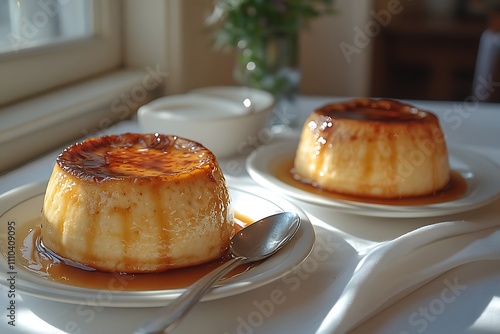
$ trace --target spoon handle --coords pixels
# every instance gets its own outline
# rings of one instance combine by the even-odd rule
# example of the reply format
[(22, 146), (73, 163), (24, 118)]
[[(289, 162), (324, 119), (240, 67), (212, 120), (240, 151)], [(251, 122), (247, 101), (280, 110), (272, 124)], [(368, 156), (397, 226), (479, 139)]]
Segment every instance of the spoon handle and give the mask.
[(234, 257), (205, 276), (193, 284), (181, 295), (165, 307), (164, 307), (154, 316), (135, 331), (135, 334), (169, 333), (172, 330), (178, 325), (183, 317), (200, 299), (212, 285), (233, 269), (244, 263), (247, 259), (244, 257)]

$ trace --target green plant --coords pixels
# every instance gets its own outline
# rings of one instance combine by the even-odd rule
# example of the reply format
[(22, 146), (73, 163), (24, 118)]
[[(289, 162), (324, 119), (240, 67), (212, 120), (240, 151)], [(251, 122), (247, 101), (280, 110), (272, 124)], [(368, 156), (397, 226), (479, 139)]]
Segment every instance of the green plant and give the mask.
[(216, 0), (214, 10), (208, 21), (210, 25), (217, 24), (215, 35), (215, 47), (242, 47), (240, 43), (246, 43), (248, 47), (263, 40), (270, 34), (295, 34), (304, 27), (307, 26), (310, 20), (319, 16), (333, 13), (333, 0)]

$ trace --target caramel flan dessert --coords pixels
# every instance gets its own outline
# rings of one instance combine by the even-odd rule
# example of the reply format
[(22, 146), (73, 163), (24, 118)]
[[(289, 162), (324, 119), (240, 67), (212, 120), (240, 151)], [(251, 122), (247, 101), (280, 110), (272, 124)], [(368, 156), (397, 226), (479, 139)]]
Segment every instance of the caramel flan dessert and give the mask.
[(430, 195), (444, 188), (450, 181), (450, 172), (446, 142), (438, 120), (435, 114), (398, 101), (383, 99), (368, 99), (364, 98), (326, 105), (314, 111), (307, 119), (302, 130), (294, 161), (294, 172), (296, 178), (325, 190), (353, 196), (386, 199)]
[(88, 139), (68, 147), (58, 157), (48, 183), (43, 203), (41, 237), (44, 246), (59, 256), (95, 269), (112, 272), (137, 273), (158, 272), (170, 269), (198, 265), (221, 257), (227, 250), (233, 231), (233, 210), (225, 179), (213, 153), (197, 142), (171, 135), (129, 133)]

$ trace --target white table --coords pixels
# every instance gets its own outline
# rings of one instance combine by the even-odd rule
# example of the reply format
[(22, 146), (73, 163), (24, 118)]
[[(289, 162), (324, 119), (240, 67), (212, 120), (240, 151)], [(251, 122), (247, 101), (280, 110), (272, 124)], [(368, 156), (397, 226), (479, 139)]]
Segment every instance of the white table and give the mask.
[[(314, 333), (338, 297), (352, 270), (351, 260), (368, 247), (430, 223), (454, 219), (480, 220), (486, 217), (500, 217), (500, 199), (486, 207), (470, 212), (445, 217), (401, 219), (372, 218), (339, 213), (307, 204), (296, 202), (307, 214), (314, 226), (317, 240), (312, 254), (293, 275), (252, 291), (231, 297), (198, 304), (175, 333)], [(500, 261), (483, 261), (457, 268), (432, 281), (386, 309), (357, 328), (353, 333), (500, 333)], [(156, 310), (149, 308), (103, 308), (85, 305), (74, 305), (48, 301), (21, 294), (17, 300), (16, 327), (8, 326), (6, 314), (7, 292), (3, 286), (0, 291), (2, 315), (0, 322), (0, 333), (129, 333)], [(473, 102), (457, 103), (413, 101), (419, 107), (434, 111), (439, 115), (448, 144), (465, 146), (489, 157), (500, 165), (500, 105), (481, 105)], [(16, 170), (0, 176), (0, 193), (28, 183), (48, 179), (59, 149)], [(301, 124), (314, 108), (336, 99), (325, 97), (301, 97), (298, 102)], [(228, 161), (222, 159), (221, 165), (228, 175), (252, 182), (243, 167), (245, 156), (230, 159), (242, 168), (227, 169)], [(450, 282), (458, 282), (462, 288), (456, 291), (452, 302), (442, 303), (442, 294)], [(135, 121), (126, 121), (112, 127), (108, 132), (140, 131)], [(270, 301), (271, 293), (278, 289), (283, 296), (278, 303)]]

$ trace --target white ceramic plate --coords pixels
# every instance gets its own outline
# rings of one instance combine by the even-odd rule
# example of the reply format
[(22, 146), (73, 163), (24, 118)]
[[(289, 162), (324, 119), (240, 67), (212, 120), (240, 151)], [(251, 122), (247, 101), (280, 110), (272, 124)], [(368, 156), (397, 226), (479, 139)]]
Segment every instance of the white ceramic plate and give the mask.
[(491, 161), (480, 155), (470, 151), (455, 147), (448, 147), (451, 168), (460, 173), (467, 183), (467, 190), (463, 197), (452, 201), (426, 205), (384, 205), (334, 199), (305, 191), (282, 181), (273, 175), (272, 164), (278, 161), (288, 160), (294, 157), (298, 142), (296, 138), (286, 141), (282, 141), (262, 147), (254, 152), (248, 157), (246, 165), (250, 176), (257, 182), (266, 187), (295, 199), (322, 206), (327, 206), (339, 211), (353, 214), (369, 216), (402, 218), (439, 216), (468, 211), (489, 204), (500, 196), (500, 168)]
[[(185, 289), (143, 291), (106, 291), (83, 288), (58, 283), (38, 277), (18, 265), (11, 269), (6, 258), (8, 241), (8, 221), (14, 221), (16, 230), (20, 230), (24, 224), (31, 222), (39, 216), (43, 200), (43, 196), (46, 186), (46, 181), (21, 187), (8, 192), (0, 196), (0, 264), (0, 276), (1, 284), (7, 284), (7, 276), (14, 271), (16, 291), (23, 293), (50, 300), (78, 304), (119, 307), (156, 307), (165, 305), (171, 300), (180, 295)], [(223, 281), (204, 296), (203, 301), (221, 298), (245, 292), (267, 284), (289, 273), (306, 259), (312, 249), (315, 238), (313, 227), (305, 214), (297, 207), (285, 199), (272, 194), (267, 193), (256, 187), (231, 185), (230, 191), (236, 210), (240, 213), (254, 220), (259, 219), (271, 214), (286, 211), (297, 212), (301, 217), (301, 225), (296, 235), (289, 244), (272, 257), (245, 273)], [(17, 242), (21, 242), (24, 236), (11, 232)]]

